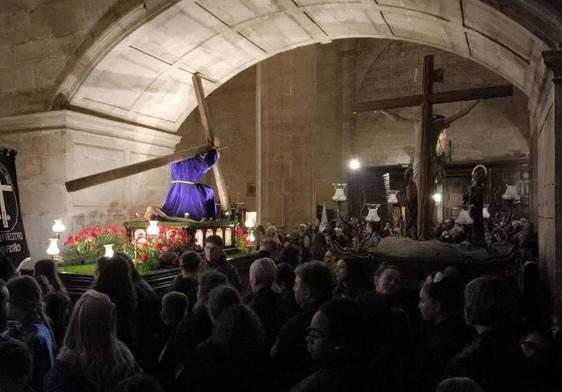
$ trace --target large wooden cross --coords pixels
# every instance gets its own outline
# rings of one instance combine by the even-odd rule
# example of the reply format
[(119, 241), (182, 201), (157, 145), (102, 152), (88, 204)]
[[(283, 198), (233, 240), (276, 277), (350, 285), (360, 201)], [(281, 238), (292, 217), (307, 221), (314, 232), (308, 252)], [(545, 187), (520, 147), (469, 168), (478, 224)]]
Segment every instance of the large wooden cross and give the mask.
[[(209, 113), (205, 98), (200, 75), (196, 72), (192, 78), (193, 85), (195, 90), (201, 120), (205, 133), (207, 144), (194, 147), (186, 150), (182, 150), (168, 155), (114, 169), (88, 176), (72, 180), (65, 183), (66, 188), (68, 192), (72, 192), (136, 174), (189, 158), (209, 151), (214, 147), (218, 148), (215, 144), (214, 135), (211, 125)], [(230, 210), (230, 200), (220, 165), (220, 161), (217, 161), (213, 167), (213, 171), (217, 187), (221, 208), (224, 212)]]
[(433, 66), (433, 55), (426, 55), (423, 59), (422, 93), (417, 95), (355, 103), (351, 106), (354, 113), (415, 106), (421, 105), (421, 132), (417, 142), (420, 147), (418, 188), (417, 192), (418, 210), (417, 215), (418, 239), (428, 239), (431, 226), (431, 218), (430, 214), (431, 208), (430, 202), (432, 187), (431, 166), (432, 149), (436, 148), (431, 142), (436, 140), (433, 134), (433, 105), (453, 102), (493, 98), (510, 96), (514, 93), (512, 85), (503, 85), (499, 86), (440, 92), (433, 92), (433, 83), (442, 81), (444, 71), (440, 69), (435, 70)]

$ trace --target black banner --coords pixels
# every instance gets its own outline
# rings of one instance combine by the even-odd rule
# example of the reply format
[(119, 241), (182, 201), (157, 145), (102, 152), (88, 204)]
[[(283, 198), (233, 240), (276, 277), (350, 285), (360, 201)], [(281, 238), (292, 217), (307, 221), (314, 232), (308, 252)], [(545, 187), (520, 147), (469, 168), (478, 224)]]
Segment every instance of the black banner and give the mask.
[(0, 148), (0, 251), (11, 259), (15, 267), (22, 261), (30, 255), (25, 237), (25, 233), (21, 213), (15, 163), (16, 151), (3, 148)]

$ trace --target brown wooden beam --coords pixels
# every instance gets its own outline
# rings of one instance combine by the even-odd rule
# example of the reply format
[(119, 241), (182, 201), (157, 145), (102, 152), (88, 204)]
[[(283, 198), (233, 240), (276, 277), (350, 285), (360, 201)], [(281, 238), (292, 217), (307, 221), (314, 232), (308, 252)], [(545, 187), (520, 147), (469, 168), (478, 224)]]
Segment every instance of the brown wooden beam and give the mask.
[[(214, 135), (210, 120), (209, 112), (205, 98), (200, 75), (196, 72), (192, 78), (198, 104), (199, 111), (202, 124), (205, 131), (207, 141), (211, 144), (214, 144)], [(213, 172), (216, 184), (222, 211), (228, 211), (230, 208), (230, 201), (227, 188), (224, 179), (221, 168), (220, 161), (217, 161), (213, 167)]]
[(189, 149), (176, 152), (175, 153), (122, 167), (95, 174), (68, 181), (64, 184), (68, 192), (73, 192), (97, 185), (122, 178), (166, 165), (178, 161), (180, 161), (209, 151), (214, 147), (210, 145), (202, 145)]
[(469, 89), (448, 91), (432, 93), (429, 97), (430, 102), (433, 104), (437, 104), (462, 101), (495, 98), (513, 96), (513, 85), (501, 85), (499, 86), (489, 87)]
[(416, 106), (422, 104), (423, 100), (423, 95), (414, 95), (412, 96), (408, 96), (396, 98), (385, 99), (362, 102), (352, 104), (351, 108), (354, 113), (362, 112), (366, 112), (378, 110), (384, 110), (396, 108)]
[[(505, 97), (513, 95), (513, 85), (499, 85), (501, 86), (488, 87), (460, 90), (456, 90), (433, 93), (428, 96), (430, 103), (435, 104), (482, 99)], [(354, 113), (393, 109), (393, 108), (410, 107), (422, 104), (423, 100), (423, 95), (413, 95), (402, 97), (385, 99), (354, 103), (351, 107)]]

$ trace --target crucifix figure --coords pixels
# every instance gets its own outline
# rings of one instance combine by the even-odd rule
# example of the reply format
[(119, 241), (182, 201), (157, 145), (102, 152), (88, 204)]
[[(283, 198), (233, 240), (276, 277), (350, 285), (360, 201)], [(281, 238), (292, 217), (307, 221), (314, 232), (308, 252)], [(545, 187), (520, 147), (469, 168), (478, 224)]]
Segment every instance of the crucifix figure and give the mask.
[(513, 87), (509, 85), (442, 92), (433, 92), (433, 82), (442, 82), (444, 71), (440, 69), (434, 71), (432, 54), (423, 57), (422, 94), (411, 96), (355, 103), (352, 107), (354, 113), (380, 110), (395, 121), (399, 119), (396, 115), (387, 111), (389, 109), (421, 105), (421, 120), (416, 121), (416, 153), (414, 159), (414, 176), (417, 188), (417, 238), (421, 240), (427, 239), (431, 228), (432, 208), (430, 201), (434, 183), (435, 175), (431, 168), (438, 169), (439, 165), (433, 165), (431, 161), (438, 157), (436, 150), (440, 132), (447, 128), (451, 123), (469, 112), (477, 103), (470, 105), (456, 114), (447, 118), (433, 116), (433, 105), (438, 104), (509, 96), (513, 95)]
[(8, 218), (5, 201), (4, 194), (4, 192), (13, 192), (13, 188), (11, 185), (1, 184), (0, 187), (0, 210), (2, 218), (2, 223), (4, 228), (9, 228)]

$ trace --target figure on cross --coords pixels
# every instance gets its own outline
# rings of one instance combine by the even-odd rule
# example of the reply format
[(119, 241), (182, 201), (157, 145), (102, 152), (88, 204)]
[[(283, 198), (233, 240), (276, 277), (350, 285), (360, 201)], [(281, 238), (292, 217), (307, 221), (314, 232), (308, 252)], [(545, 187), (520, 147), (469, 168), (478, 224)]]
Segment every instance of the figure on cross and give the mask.
[(430, 199), (434, 189), (435, 173), (431, 170), (439, 167), (435, 162), (438, 155), (435, 148), (439, 148), (438, 141), (440, 136), (446, 137), (440, 133), (449, 126), (452, 122), (466, 114), (475, 106), (477, 102), (456, 114), (450, 117), (443, 117), (433, 116), (433, 105), (438, 104), (513, 96), (513, 86), (507, 85), (460, 90), (433, 92), (433, 86), (434, 82), (442, 82), (444, 73), (443, 69), (434, 69), (432, 55), (426, 55), (423, 59), (422, 86), (422, 94), (356, 103), (352, 105), (353, 113), (400, 108), (421, 105), (421, 119), (416, 127), (416, 147), (414, 161), (414, 168), (417, 188), (417, 239), (422, 240), (428, 239), (432, 223), (433, 206)]

